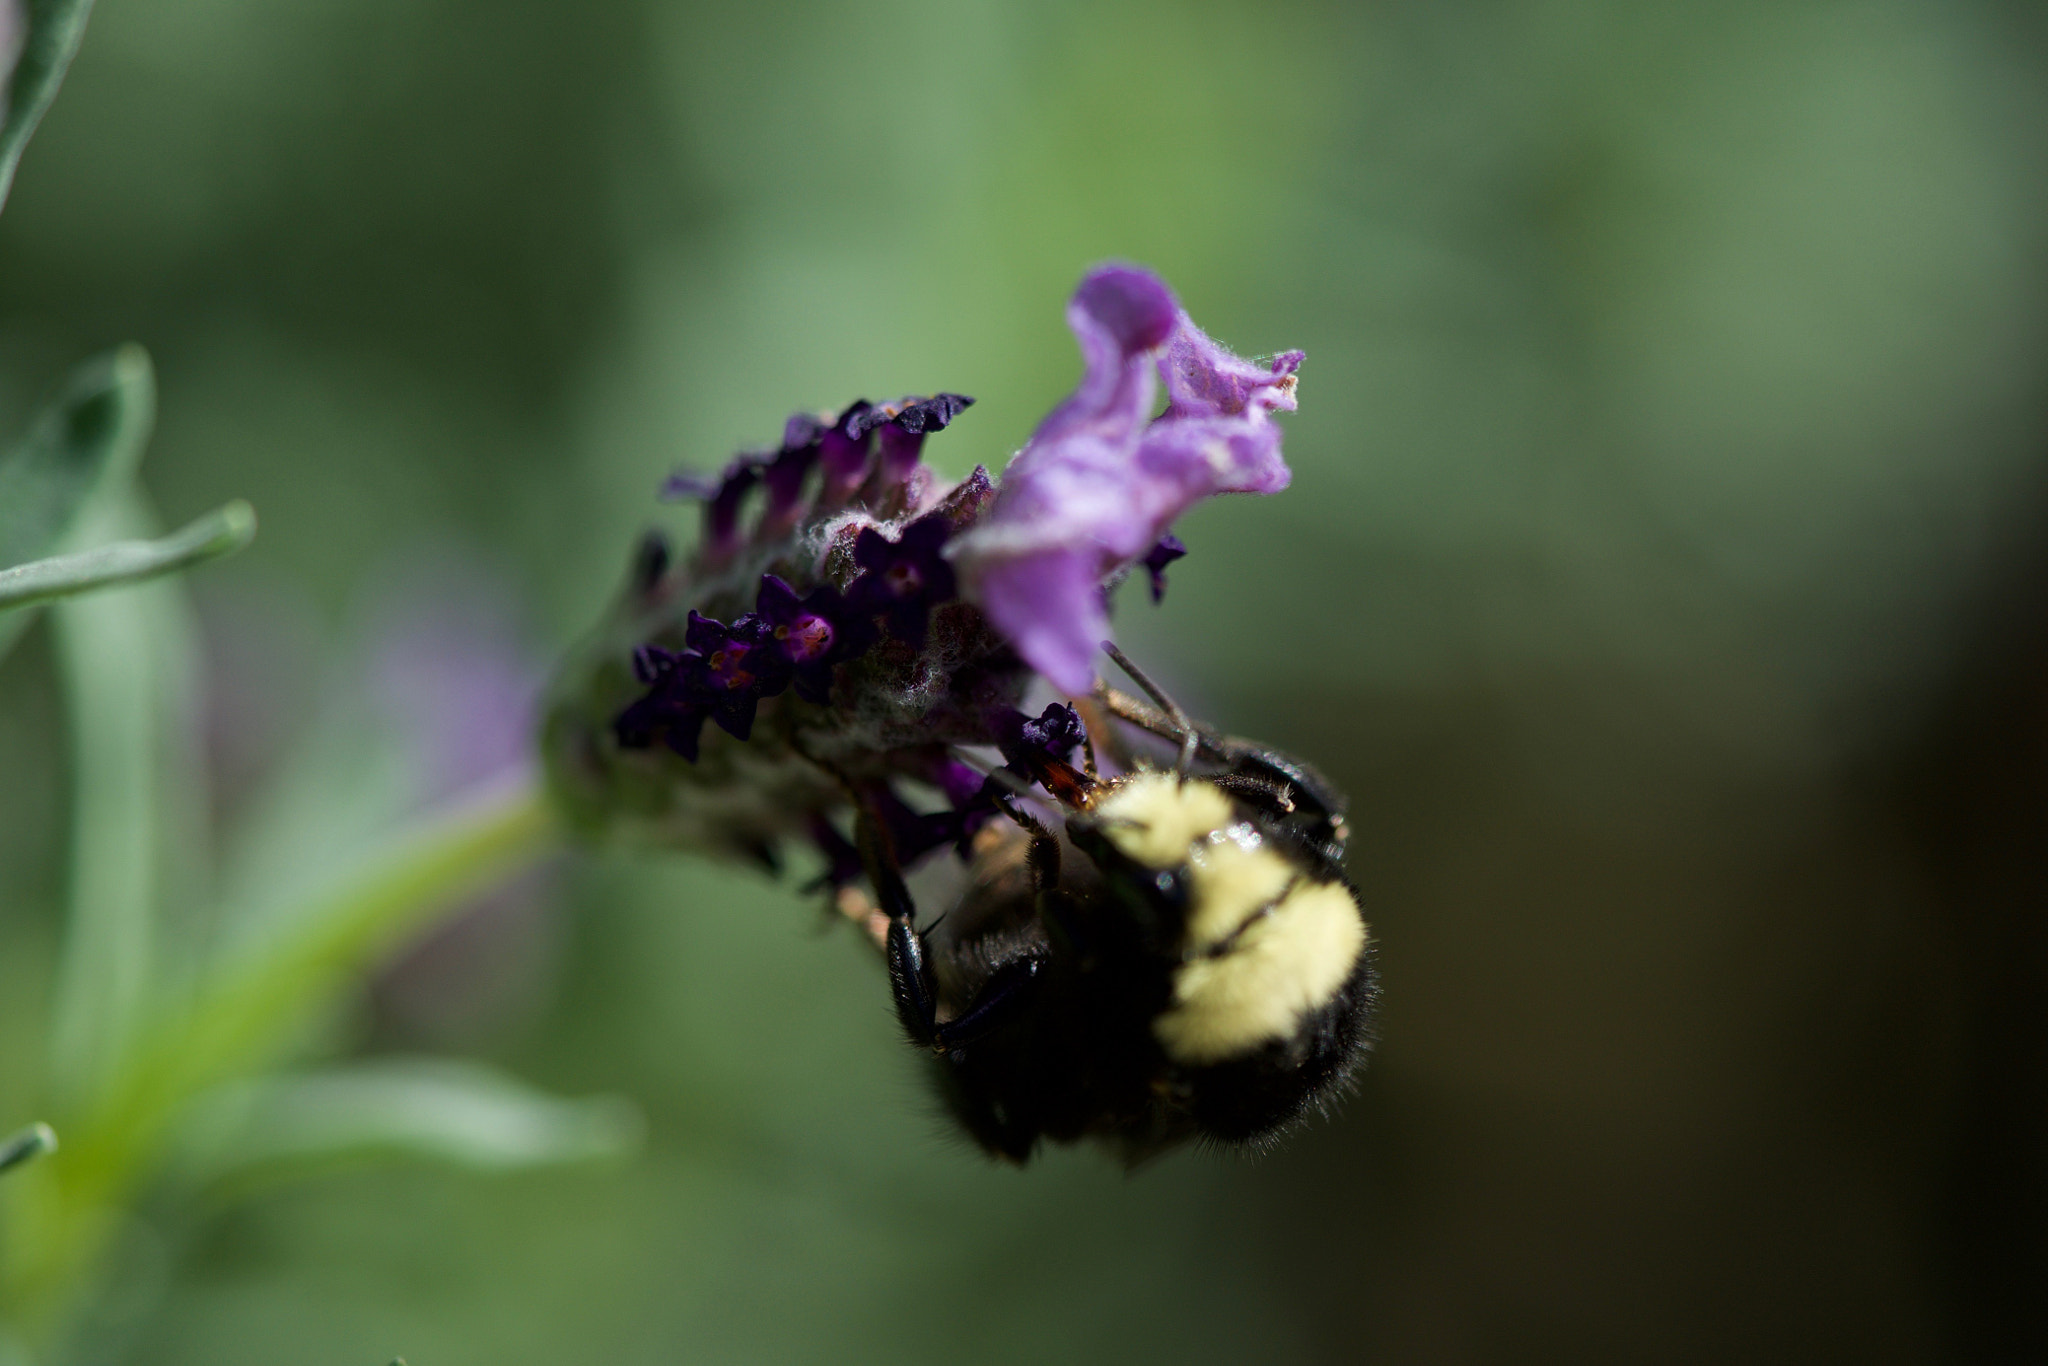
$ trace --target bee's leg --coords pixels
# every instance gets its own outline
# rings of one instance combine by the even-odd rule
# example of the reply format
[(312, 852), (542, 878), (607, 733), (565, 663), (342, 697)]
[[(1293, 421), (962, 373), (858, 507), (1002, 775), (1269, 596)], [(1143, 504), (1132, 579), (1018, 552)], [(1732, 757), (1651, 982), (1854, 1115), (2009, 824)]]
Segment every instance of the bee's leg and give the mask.
[(886, 951), (893, 996), (899, 1021), (911, 1044), (941, 1054), (952, 1053), (981, 1038), (1013, 1017), (1017, 1009), (1028, 1001), (1044, 961), (1036, 954), (1016, 958), (998, 967), (959, 1016), (942, 1024), (937, 1020), (937, 987), (925, 949), (924, 939), (907, 915), (890, 918), (886, 934)]
[(1019, 1009), (1030, 1000), (1045, 960), (1040, 955), (1034, 954), (1007, 961), (993, 973), (967, 1008), (956, 1018), (936, 1027), (931, 1046), (937, 1052), (950, 1052), (970, 1045), (1013, 1018)]
[(924, 953), (923, 937), (914, 926), (915, 910), (887, 831), (864, 802), (856, 808), (856, 841), (867, 876), (874, 888), (881, 913), (887, 918), (884, 946), (897, 1017), (909, 1041), (921, 1048), (936, 1048), (938, 1041), (936, 980)]
[(998, 803), (1004, 813), (1030, 836), (1027, 858), (1034, 892), (1041, 894), (1058, 885), (1061, 871), (1061, 852), (1058, 839), (1046, 825), (1015, 802), (1005, 798)]

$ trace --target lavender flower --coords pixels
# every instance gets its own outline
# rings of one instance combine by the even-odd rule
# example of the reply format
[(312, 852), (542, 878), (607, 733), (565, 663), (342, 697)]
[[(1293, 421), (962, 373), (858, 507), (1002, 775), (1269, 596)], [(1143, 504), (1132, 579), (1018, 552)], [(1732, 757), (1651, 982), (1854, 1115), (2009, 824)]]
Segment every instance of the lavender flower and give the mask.
[[(954, 426), (972, 400), (949, 392), (790, 417), (777, 450), (739, 455), (716, 477), (677, 473), (663, 492), (702, 501), (703, 531), (694, 553), (675, 557), (658, 536), (643, 540), (609, 623), (557, 686), (543, 743), (551, 778), (568, 811), (594, 833), (629, 835), (772, 863), (777, 845), (792, 840), (813, 846), (827, 867), (821, 885), (845, 885), (856, 866), (842, 823), (856, 801), (906, 862), (949, 844), (962, 851), (1000, 804), (1034, 783), (1050, 791), (1084, 781), (1067, 759), (1084, 738), (1080, 716), (1058, 703), (1032, 719), (1019, 706), (1044, 681), (1077, 698), (1094, 688), (1097, 644), (1108, 635), (1104, 588), (1142, 564), (1158, 599), (1167, 565), (1187, 552), (1167, 528), (1189, 506), (1215, 492), (1279, 490), (1289, 479), (1272, 413), (1293, 408), (1297, 351), (1260, 364), (1233, 356), (1194, 327), (1164, 284), (1136, 267), (1108, 266), (1083, 279), (1067, 311), (1085, 363), (1079, 387), (1043, 421), (997, 482), (983, 469), (950, 486), (921, 462), (927, 441)], [(1000, 749), (1006, 772), (995, 781), (960, 760), (961, 746)], [(1152, 416), (1162, 379), (1169, 402)]]
[[(1069, 306), (1068, 318), (1087, 367), (1076, 393), (1047, 417), (1007, 469), (993, 514), (951, 548), (972, 597), (1028, 662), (1061, 689), (1079, 695), (1092, 685), (1097, 644), (1110, 633), (1099, 585), (1155, 548), (1179, 514), (1203, 498), (1221, 492), (1276, 492), (1290, 480), (1271, 412), (1292, 409), (1300, 352), (1286, 352), (1264, 366), (1235, 357), (1196, 328), (1162, 282), (1131, 267), (1106, 267), (1086, 277)], [(1166, 379), (1170, 403), (1152, 420), (1155, 372)]]

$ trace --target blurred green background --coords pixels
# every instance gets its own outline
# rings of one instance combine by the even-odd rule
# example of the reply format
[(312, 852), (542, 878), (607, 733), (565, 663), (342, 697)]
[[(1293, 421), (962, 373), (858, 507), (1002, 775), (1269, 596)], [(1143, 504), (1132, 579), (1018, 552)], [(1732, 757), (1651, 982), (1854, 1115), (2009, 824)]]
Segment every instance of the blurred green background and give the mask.
[[(94, 1350), (133, 1363), (984, 1361), (2022, 1360), (2048, 1352), (2048, 14), (2023, 3), (984, 3), (550, 4), (532, 0), (105, 0), (0, 220), (0, 414), (13, 430), (84, 354), (132, 338), (156, 356), (163, 401), (144, 480), (170, 522), (246, 495), (264, 518), (253, 550), (194, 576), (212, 669), (216, 809), (228, 828), (261, 817), (263, 778), (313, 741), (394, 600), (442, 596), (544, 662), (594, 621), (617, 574), (665, 471), (775, 439), (787, 411), (946, 387), (981, 401), (928, 452), (952, 473), (1004, 459), (1079, 372), (1060, 311), (1083, 267), (1116, 256), (1159, 269), (1204, 328), (1246, 353), (1306, 348), (1288, 494), (1199, 509), (1164, 607), (1126, 599), (1119, 630), (1203, 715), (1312, 757), (1354, 795), (1354, 867), (1383, 948), (1384, 1042), (1343, 1115), (1260, 1161), (1189, 1153), (1128, 1178), (1085, 1151), (998, 1171), (945, 1136), (893, 1031), (879, 966), (792, 890), (684, 858), (576, 858), (453, 967), (415, 960), (367, 1000), (344, 1036), (355, 1049), (474, 1052), (565, 1093), (623, 1092), (649, 1115), (647, 1149), (629, 1162), (492, 1178), (420, 1166), (347, 1171), (226, 1206), (160, 1208), (128, 1248)], [(0, 666), (0, 1084), (38, 1054), (63, 883), (65, 743), (47, 630)]]

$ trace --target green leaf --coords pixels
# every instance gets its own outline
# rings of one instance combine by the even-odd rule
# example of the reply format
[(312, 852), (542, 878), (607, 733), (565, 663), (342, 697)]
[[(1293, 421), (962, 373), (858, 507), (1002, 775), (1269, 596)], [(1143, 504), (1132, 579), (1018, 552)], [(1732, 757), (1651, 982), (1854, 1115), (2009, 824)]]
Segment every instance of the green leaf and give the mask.
[(0, 206), (4, 206), (23, 150), (57, 92), (82, 39), (93, 0), (27, 0), (27, 34), (8, 86), (4, 124), (0, 124)]
[(235, 552), (248, 544), (256, 532), (256, 516), (249, 503), (237, 500), (199, 518), (173, 534), (156, 540), (120, 542), (0, 570), (0, 612), (104, 587), (152, 578)]
[(228, 1084), (198, 1098), (185, 1124), (185, 1177), (207, 1182), (229, 1178), (276, 1177), (364, 1158), (420, 1157), (487, 1172), (620, 1156), (638, 1145), (645, 1125), (636, 1107), (622, 1097), (606, 1096), (573, 1100), (550, 1096), (495, 1068), (466, 1060), (418, 1058), (382, 1058)]
[(347, 873), (278, 919), (279, 931), (214, 965), (182, 1014), (163, 1021), (128, 1053), (122, 1073), (84, 1122), (73, 1124), (72, 1165), (96, 1182), (123, 1183), (146, 1161), (176, 1111), (196, 1094), (264, 1066), (295, 1043), (306, 1025), (331, 1007), (358, 975), (474, 894), (554, 851), (558, 833), (546, 800), (530, 781), (465, 800), (361, 855)]
[(0, 1174), (55, 1150), (58, 1146), (57, 1136), (48, 1124), (38, 1122), (0, 1142)]
[[(71, 731), (73, 816), (67, 915), (50, 1032), (52, 1079), (63, 1102), (81, 1099), (119, 1067), (147, 1009), (169, 871), (191, 851), (180, 848), (180, 817), (205, 807), (203, 790), (178, 749), (190, 710), (195, 646), (187, 631), (189, 607), (174, 580), (71, 600), (59, 606), (54, 636)], [(130, 497), (93, 509), (82, 530), (110, 539), (147, 528), (146, 517)]]
[[(62, 395), (39, 416), (22, 442), (0, 458), (0, 569), (44, 558), (65, 549), (87, 507), (100, 493), (122, 489), (134, 475), (153, 423), (155, 400), (153, 374), (148, 356), (140, 347), (128, 346), (90, 360), (71, 374)], [(0, 614), (0, 655), (29, 622), (28, 614)]]

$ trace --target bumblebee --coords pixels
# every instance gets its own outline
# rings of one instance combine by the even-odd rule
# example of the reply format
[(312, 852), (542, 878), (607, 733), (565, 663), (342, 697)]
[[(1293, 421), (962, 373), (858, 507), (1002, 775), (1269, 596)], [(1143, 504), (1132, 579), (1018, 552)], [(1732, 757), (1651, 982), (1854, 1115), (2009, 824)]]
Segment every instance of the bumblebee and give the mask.
[(1369, 1048), (1377, 988), (1369, 930), (1342, 863), (1346, 839), (1342, 796), (1303, 762), (1198, 727), (1119, 654), (1112, 654), (1158, 706), (1100, 687), (1089, 713), (1112, 715), (1180, 746), (1170, 770), (1124, 753), (1121, 773), (1099, 777), (1091, 743), (1080, 769), (1044, 751), (1021, 764), (1063, 812), (1055, 829), (1020, 804), (1030, 788), (1014, 771), (996, 770), (1003, 818), (976, 835), (966, 890), (939, 920), (922, 928), (882, 822), (863, 813), (856, 841), (877, 901), (865, 914), (885, 956), (897, 1016), (910, 1043), (929, 1055), (944, 1103), (968, 1135), (993, 1156), (1023, 1164), (1042, 1142), (1103, 1141), (1132, 1166), (1191, 1139), (1258, 1148), (1338, 1094)]

